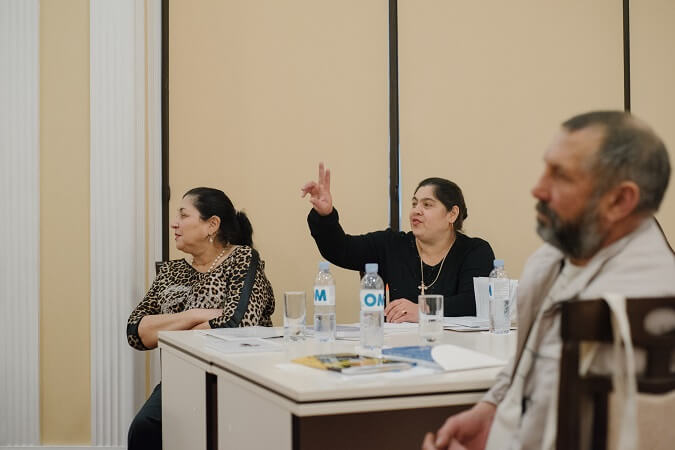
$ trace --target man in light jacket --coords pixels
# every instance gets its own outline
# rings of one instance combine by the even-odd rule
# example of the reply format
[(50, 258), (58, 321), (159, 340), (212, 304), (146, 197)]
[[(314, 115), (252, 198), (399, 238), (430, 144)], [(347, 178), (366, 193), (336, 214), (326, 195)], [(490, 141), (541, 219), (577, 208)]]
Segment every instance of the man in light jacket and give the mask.
[(658, 210), (668, 184), (670, 173), (668, 154), (662, 141), (648, 126), (628, 113), (616, 111), (598, 111), (576, 116), (563, 123), (561, 131), (545, 154), (545, 169), (531, 193), (537, 200), (537, 232), (546, 243), (528, 259), (519, 282), (518, 295), (519, 326), (516, 356), (499, 375), (495, 384), (482, 400), (471, 409), (449, 418), (436, 434), (428, 433), (423, 444), (424, 449), (488, 449), (550, 448), (554, 447), (561, 343), (560, 336), (560, 302), (574, 298), (587, 299), (598, 298), (609, 292), (631, 297), (650, 297), (675, 295), (675, 256), (653, 215)]

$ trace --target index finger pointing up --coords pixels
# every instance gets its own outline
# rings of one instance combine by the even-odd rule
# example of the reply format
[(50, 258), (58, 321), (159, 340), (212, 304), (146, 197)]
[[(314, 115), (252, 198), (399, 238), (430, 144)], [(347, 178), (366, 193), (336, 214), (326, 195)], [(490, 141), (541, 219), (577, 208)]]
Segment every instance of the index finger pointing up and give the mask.
[(318, 183), (320, 187), (324, 188), (329, 191), (330, 191), (330, 171), (329, 169), (325, 169), (323, 162), (319, 162), (319, 176)]
[(325, 173), (324, 165), (323, 162), (320, 162), (319, 165), (318, 184), (321, 185), (323, 184)]

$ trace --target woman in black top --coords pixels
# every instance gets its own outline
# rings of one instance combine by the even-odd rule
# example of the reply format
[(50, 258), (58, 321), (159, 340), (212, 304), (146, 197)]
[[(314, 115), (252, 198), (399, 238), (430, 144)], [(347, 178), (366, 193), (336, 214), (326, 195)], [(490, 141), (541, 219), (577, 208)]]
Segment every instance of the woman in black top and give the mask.
[(310, 181), (301, 188), (302, 196), (309, 194), (313, 207), (308, 216), (308, 224), (322, 256), (337, 266), (353, 270), (363, 270), (365, 263), (379, 263), (378, 272), (389, 286), (391, 302), (384, 308), (388, 322), (418, 322), (417, 297), (422, 293), (444, 295), (444, 316), (470, 316), (476, 314), (473, 284), (473, 277), (487, 276), (492, 269), (494, 254), (488, 242), (479, 238), (471, 238), (461, 232), (462, 223), (467, 217), (467, 211), (461, 189), (453, 182), (440, 178), (429, 178), (421, 181), (415, 192), (409, 217), (412, 231), (407, 233), (388, 230), (373, 232), (356, 236), (346, 234), (340, 225), (337, 211), (333, 206), (330, 190), (330, 171), (320, 164), (318, 182)]

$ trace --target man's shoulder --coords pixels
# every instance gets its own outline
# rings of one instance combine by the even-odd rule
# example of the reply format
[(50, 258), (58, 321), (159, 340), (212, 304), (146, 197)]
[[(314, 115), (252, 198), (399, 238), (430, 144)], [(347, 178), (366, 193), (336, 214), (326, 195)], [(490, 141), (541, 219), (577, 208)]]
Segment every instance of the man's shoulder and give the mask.
[(675, 255), (668, 244), (664, 236), (654, 220), (650, 219), (646, 221), (630, 235), (626, 236), (625, 246), (608, 260), (608, 266), (612, 267), (617, 266), (621, 266), (632, 267), (639, 270), (651, 271), (651, 269), (661, 268), (671, 272), (675, 277)]
[(595, 279), (588, 287), (585, 297), (589, 295), (599, 295), (605, 292), (619, 292), (624, 295), (637, 297), (644, 296), (675, 295), (675, 256), (657, 225), (652, 219), (643, 224), (631, 235), (627, 236), (627, 241), (621, 250), (607, 259)]

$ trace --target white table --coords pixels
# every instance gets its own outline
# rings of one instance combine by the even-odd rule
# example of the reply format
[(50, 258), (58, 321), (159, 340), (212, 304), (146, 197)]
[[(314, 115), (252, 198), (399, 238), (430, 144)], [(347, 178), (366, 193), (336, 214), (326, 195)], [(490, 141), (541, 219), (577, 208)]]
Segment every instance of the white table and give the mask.
[[(313, 340), (286, 346), (282, 353), (222, 354), (206, 346), (206, 337), (196, 330), (159, 333), (162, 363), (163, 441), (164, 449), (272, 449), (395, 448), (419, 448), (424, 432), (436, 429), (449, 414), (462, 410), (477, 402), (492, 384), (499, 368), (490, 368), (459, 372), (412, 375), (405, 372), (373, 375), (347, 376), (290, 363), (290, 359), (307, 354), (349, 352), (354, 350), (355, 342), (339, 341), (333, 344), (321, 344)], [(497, 336), (482, 332), (444, 332), (443, 342), (461, 346), (505, 359), (514, 353), (515, 333), (505, 336)], [(385, 346), (415, 345), (419, 343), (416, 331), (385, 336)]]

